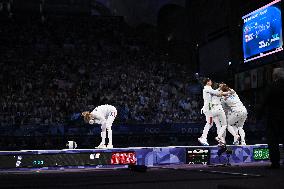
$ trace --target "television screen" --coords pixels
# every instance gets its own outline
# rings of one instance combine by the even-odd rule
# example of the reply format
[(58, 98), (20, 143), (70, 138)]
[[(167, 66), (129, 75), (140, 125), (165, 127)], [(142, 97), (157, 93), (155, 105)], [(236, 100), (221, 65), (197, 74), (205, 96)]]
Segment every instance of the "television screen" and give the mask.
[(242, 17), (243, 21), (243, 46), (244, 62), (248, 62), (283, 50), (282, 28), (281, 9), (281, 0), (275, 0), (269, 4), (246, 15)]

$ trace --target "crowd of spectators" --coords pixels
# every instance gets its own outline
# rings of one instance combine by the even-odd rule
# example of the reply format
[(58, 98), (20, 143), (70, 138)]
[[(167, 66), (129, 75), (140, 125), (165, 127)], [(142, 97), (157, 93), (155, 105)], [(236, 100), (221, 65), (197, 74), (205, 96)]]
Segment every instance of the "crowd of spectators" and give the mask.
[(90, 110), (98, 105), (107, 103), (116, 106), (119, 112), (117, 120), (124, 123), (149, 123), (198, 122), (203, 118), (200, 112), (202, 104), (201, 95), (191, 93), (190, 87), (197, 84), (192, 74), (185, 65), (181, 65), (176, 62), (172, 62), (165, 51), (160, 49), (156, 43), (155, 36), (149, 36), (126, 25), (121, 17), (65, 17), (48, 17), (45, 21), (31, 17), (23, 17), (1, 18), (0, 39), (0, 95), (0, 126), (47, 125), (64, 125), (75, 115), (85, 110)]

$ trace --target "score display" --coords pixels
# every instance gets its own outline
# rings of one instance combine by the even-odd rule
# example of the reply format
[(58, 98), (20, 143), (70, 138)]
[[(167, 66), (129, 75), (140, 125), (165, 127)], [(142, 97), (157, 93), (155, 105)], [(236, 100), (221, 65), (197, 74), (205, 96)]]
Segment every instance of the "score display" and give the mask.
[(275, 0), (269, 4), (249, 14), (242, 17), (243, 21), (243, 46), (244, 62), (248, 62), (283, 50), (282, 26), (281, 9), (281, 0)]
[(205, 165), (210, 164), (210, 150), (208, 149), (200, 149), (188, 148), (187, 150), (186, 163), (189, 164), (201, 164)]
[(46, 154), (32, 154), (10, 155), (0, 155), (0, 168), (31, 168), (52, 167), (76, 166), (86, 166), (109, 165), (125, 165), (136, 164), (137, 161), (135, 152), (101, 152), (97, 153), (68, 153)]
[(269, 149), (267, 148), (254, 148), (253, 151), (253, 156), (254, 160), (269, 160)]
[(131, 165), (136, 164), (137, 158), (136, 160), (136, 156), (134, 152), (130, 152), (126, 153), (116, 152), (118, 153), (112, 153), (111, 160), (111, 165), (118, 165), (133, 164)]

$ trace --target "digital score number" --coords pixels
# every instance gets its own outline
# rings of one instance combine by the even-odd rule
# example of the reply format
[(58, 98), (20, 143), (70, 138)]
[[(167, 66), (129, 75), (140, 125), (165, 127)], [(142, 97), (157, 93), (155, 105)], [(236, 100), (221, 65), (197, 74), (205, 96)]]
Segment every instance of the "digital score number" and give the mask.
[(33, 161), (33, 165), (36, 165), (34, 166), (39, 165), (44, 165), (44, 161), (42, 160), (35, 160)]
[(254, 148), (253, 151), (253, 156), (254, 160), (269, 160), (269, 149), (267, 148)]
[(111, 162), (112, 165), (127, 165), (131, 164), (132, 165), (136, 164), (137, 159), (136, 158), (135, 152), (128, 152), (126, 153), (122, 152), (118, 152), (116, 153), (112, 153)]

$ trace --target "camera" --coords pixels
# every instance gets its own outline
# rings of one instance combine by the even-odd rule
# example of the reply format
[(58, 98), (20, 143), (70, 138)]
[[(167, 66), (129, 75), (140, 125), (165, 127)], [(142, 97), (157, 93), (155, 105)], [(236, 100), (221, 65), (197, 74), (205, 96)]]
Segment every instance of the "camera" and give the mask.
[(77, 147), (77, 143), (74, 141), (68, 141), (66, 145), (69, 149), (76, 149)]

